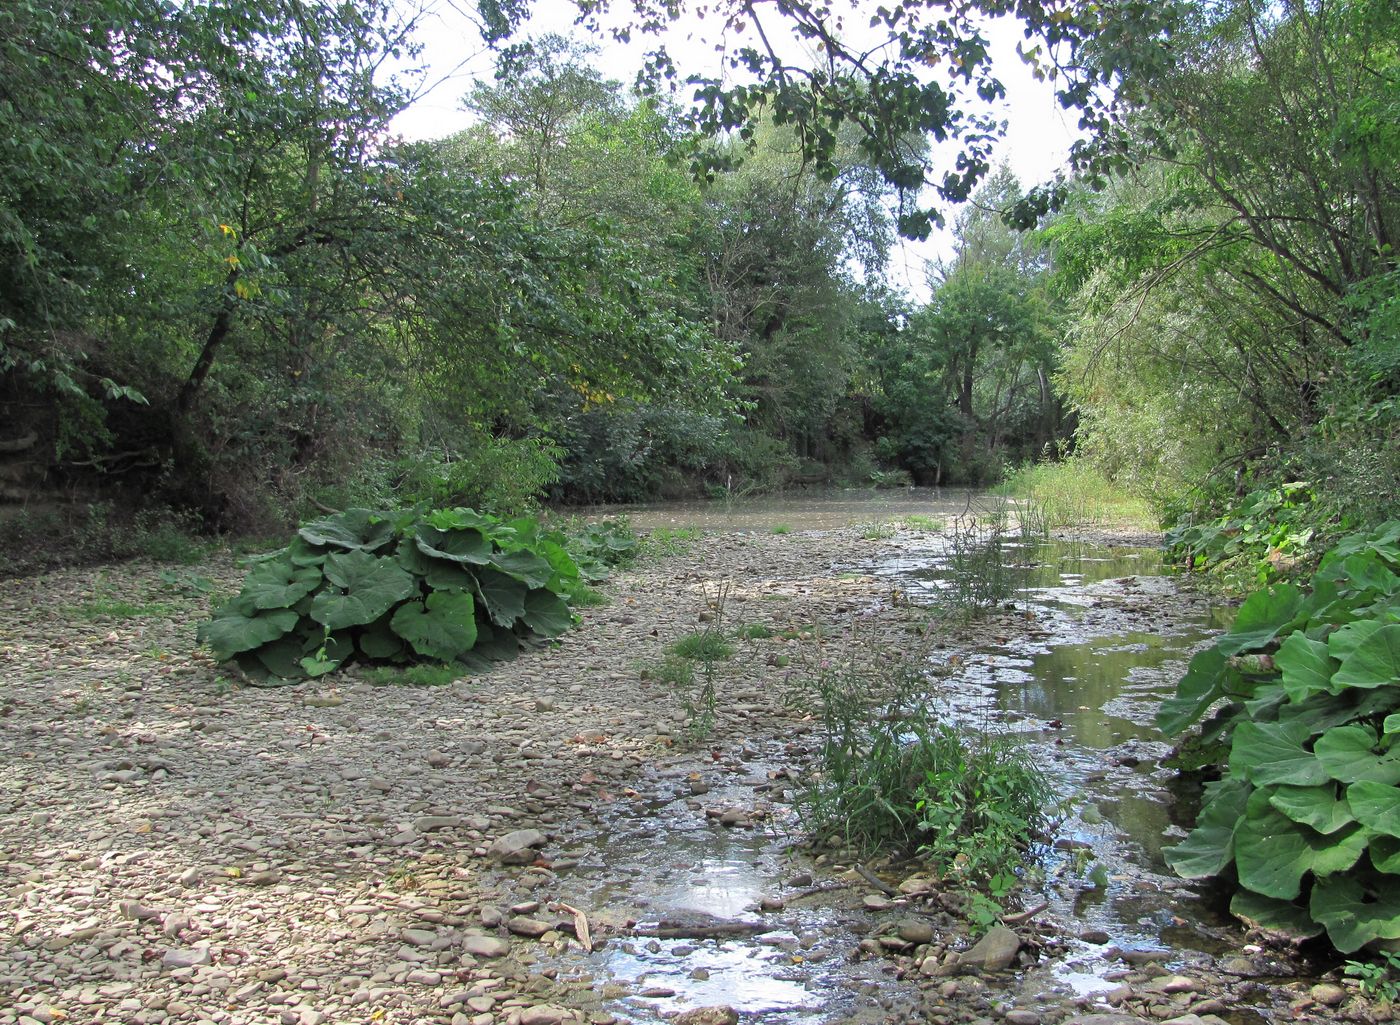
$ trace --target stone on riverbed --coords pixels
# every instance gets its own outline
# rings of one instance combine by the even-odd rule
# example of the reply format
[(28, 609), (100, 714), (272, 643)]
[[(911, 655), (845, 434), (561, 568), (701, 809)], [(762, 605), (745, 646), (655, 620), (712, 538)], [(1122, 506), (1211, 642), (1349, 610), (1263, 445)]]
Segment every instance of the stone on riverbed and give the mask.
[(962, 954), (958, 962), (959, 968), (976, 968), (988, 971), (997, 971), (1010, 967), (1021, 947), (1021, 942), (1016, 933), (1007, 927), (998, 925), (994, 927), (970, 949)]
[(722, 1006), (715, 1006), (696, 1008), (684, 1011), (672, 1019), (672, 1025), (737, 1025), (740, 1016), (732, 1007)]
[(548, 838), (537, 829), (521, 829), (501, 836), (491, 844), (487, 851), (489, 857), (503, 864), (528, 864), (534, 860), (535, 856), (533, 849), (544, 846)]

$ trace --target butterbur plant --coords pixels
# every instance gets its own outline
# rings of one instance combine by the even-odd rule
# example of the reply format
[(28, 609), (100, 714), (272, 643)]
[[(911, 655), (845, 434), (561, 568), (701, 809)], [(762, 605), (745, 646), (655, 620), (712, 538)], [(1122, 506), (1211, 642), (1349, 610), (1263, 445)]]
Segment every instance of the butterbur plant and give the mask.
[(198, 637), (220, 661), (236, 663), (253, 684), (275, 685), (321, 676), (356, 660), (372, 663), (477, 662), (513, 658), (523, 644), (563, 633), (573, 620), (566, 598), (595, 576), (580, 570), (560, 532), (544, 532), (533, 519), (506, 521), (462, 508), (394, 513), (353, 508), (303, 525), (287, 547), (255, 561), (239, 594), (199, 628)]
[(1325, 556), (1307, 591), (1286, 583), (1254, 594), (1244, 602), (1229, 633), (1194, 657), (1174, 696), (1159, 711), (1159, 725), (1169, 734), (1180, 733), (1215, 711), (1200, 727), (1204, 739), (1226, 753), (1221, 778), (1210, 784), (1194, 832), (1165, 854), (1171, 867), (1187, 879), (1233, 873), (1239, 884), (1231, 911), (1259, 927), (1299, 939), (1324, 933), (1338, 950), (1350, 953), (1376, 941), (1400, 939), (1400, 574), (1400, 520), (1370, 535), (1347, 538)]

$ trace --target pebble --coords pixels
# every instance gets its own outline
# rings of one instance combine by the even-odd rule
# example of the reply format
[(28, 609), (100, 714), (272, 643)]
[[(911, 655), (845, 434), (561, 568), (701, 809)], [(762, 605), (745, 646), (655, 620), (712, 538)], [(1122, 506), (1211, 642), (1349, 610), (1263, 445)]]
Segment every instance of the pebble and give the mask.
[(1338, 1006), (1346, 1000), (1347, 992), (1344, 988), (1333, 983), (1319, 983), (1312, 986), (1309, 991), (1310, 998), (1323, 1006), (1332, 1007)]

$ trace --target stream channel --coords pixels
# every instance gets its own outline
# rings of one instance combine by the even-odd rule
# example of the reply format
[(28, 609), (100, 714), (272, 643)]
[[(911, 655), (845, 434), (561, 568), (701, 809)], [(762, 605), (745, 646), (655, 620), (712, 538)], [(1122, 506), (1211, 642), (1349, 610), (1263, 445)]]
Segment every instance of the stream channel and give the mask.
[[(1025, 906), (1049, 902), (1041, 918), (1051, 941), (1036, 965), (989, 984), (1085, 1006), (1115, 988), (1124, 967), (1119, 950), (1167, 950), (1167, 965), (1184, 969), (1239, 945), (1241, 932), (1205, 894), (1171, 875), (1162, 862), (1162, 847), (1179, 840), (1194, 811), (1190, 794), (1174, 790), (1174, 773), (1158, 765), (1170, 747), (1152, 724), (1157, 703), (1171, 691), (1190, 657), (1222, 623), (1219, 613), (1168, 575), (1157, 550), (1058, 541), (1010, 550), (1020, 574), (1014, 609), (1026, 624), (988, 643), (960, 648), (956, 626), (930, 662), (929, 698), (944, 719), (977, 729), (1016, 734), (1070, 802), (1052, 842), (1034, 853), (1044, 875), (1024, 896)], [(895, 980), (893, 963), (878, 956), (852, 959), (860, 941), (901, 918), (898, 900), (886, 907), (868, 884), (821, 889), (843, 863), (805, 852), (784, 792), (816, 741), (815, 728), (786, 737), (751, 740), (729, 754), (701, 752), (692, 764), (667, 763), (653, 770), (638, 806), (610, 818), (565, 855), (575, 866), (559, 875), (561, 899), (617, 921), (764, 923), (756, 935), (720, 938), (615, 938), (590, 956), (574, 951), (556, 960), (561, 972), (618, 984), (610, 1009), (623, 1020), (646, 1021), (686, 1008), (726, 1004), (753, 1022), (921, 1020), (919, 986)], [(803, 531), (919, 514), (957, 515), (966, 499), (917, 496), (871, 502), (863, 499), (735, 504), (691, 518), (674, 509), (632, 515), (641, 529), (698, 522), (706, 529), (769, 530), (778, 523)], [(933, 605), (945, 580), (946, 552), (940, 534), (899, 532), (896, 553), (837, 567), (886, 578), (913, 603)], [(705, 810), (720, 806), (757, 809), (755, 828), (726, 828)]]

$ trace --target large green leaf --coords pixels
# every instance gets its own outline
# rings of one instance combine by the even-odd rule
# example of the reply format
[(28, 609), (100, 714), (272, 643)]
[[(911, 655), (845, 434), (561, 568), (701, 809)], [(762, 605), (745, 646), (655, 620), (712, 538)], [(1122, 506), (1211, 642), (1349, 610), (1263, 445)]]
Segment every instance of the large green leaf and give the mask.
[(1304, 604), (1303, 593), (1291, 584), (1281, 584), (1272, 588), (1258, 591), (1249, 596), (1241, 607), (1229, 632), (1217, 642), (1216, 647), (1227, 656), (1264, 647), (1285, 628), (1293, 624)]
[(364, 628), (356, 641), (360, 649), (368, 658), (377, 661), (394, 660), (404, 652), (405, 641), (391, 630), (390, 617), (384, 617)]
[(196, 639), (210, 647), (216, 659), (221, 662), (228, 660), (238, 653), (250, 651), (285, 635), (295, 627), (300, 617), (295, 611), (288, 609), (273, 609), (258, 612), (250, 617), (235, 610), (230, 610), (199, 626)]
[(441, 531), (449, 531), (466, 528), (476, 529), (489, 534), (498, 524), (498, 520), (494, 517), (478, 513), (474, 510), (462, 506), (450, 509), (436, 510), (427, 514), (425, 518), (430, 526)]
[(1209, 707), (1224, 694), (1222, 684), (1227, 672), (1227, 656), (1214, 646), (1197, 653), (1190, 662), (1187, 673), (1179, 683), (1175, 696), (1162, 702), (1157, 715), (1157, 723), (1160, 729), (1169, 736), (1175, 735), (1199, 721)]
[(1400, 839), (1383, 835), (1372, 838), (1368, 850), (1368, 854), (1372, 864), (1379, 872), (1400, 875)]
[(499, 553), (490, 560), (496, 568), (522, 581), (530, 588), (543, 588), (548, 582), (554, 571), (550, 563), (539, 555), (522, 549), (510, 552)]
[(289, 556), (259, 564), (253, 568), (246, 579), (241, 593), (258, 609), (274, 609), (291, 607), (314, 590), (322, 581), (322, 570), (317, 566), (297, 567)]
[(425, 601), (412, 601), (398, 609), (390, 622), (393, 630), (407, 641), (419, 655), (443, 661), (451, 661), (472, 648), (477, 639), (477, 628), (474, 616), (475, 605), (471, 594), (459, 591), (437, 591), (428, 595)]
[(1343, 625), (1329, 635), (1327, 641), (1330, 656), (1343, 661), (1368, 637), (1382, 629), (1383, 623), (1373, 619), (1363, 619)]
[(1380, 751), (1381, 742), (1374, 729), (1366, 725), (1355, 724), (1333, 728), (1319, 737), (1314, 746), (1314, 754), (1332, 778), (1348, 784), (1364, 780), (1385, 784), (1400, 784), (1400, 751), (1392, 750)]
[(322, 565), (329, 551), (327, 547), (309, 543), (299, 535), (294, 537), (284, 552), (294, 565), (300, 567)]
[(1275, 664), (1282, 674), (1282, 684), (1290, 699), (1295, 702), (1301, 702), (1314, 693), (1325, 692), (1331, 689), (1332, 677), (1339, 663), (1329, 655), (1327, 644), (1311, 639), (1301, 632), (1294, 632), (1287, 637), (1274, 657)]
[(1167, 863), (1178, 875), (1189, 879), (1202, 878), (1219, 874), (1233, 860), (1235, 831), (1244, 812), (1251, 788), (1243, 779), (1230, 777), (1207, 786), (1207, 797), (1194, 829), (1181, 844), (1163, 849), (1163, 854)]
[(1351, 784), (1347, 791), (1347, 800), (1357, 820), (1373, 832), (1400, 838), (1400, 790), (1397, 786), (1365, 780)]
[(1343, 953), (1350, 953), (1375, 940), (1400, 939), (1400, 878), (1381, 876), (1367, 879), (1365, 885), (1360, 879), (1340, 875), (1318, 880), (1311, 893), (1310, 908), (1313, 918), (1324, 926), (1333, 945)]
[(1308, 909), (1293, 902), (1267, 897), (1246, 889), (1239, 889), (1235, 894), (1230, 905), (1231, 913), (1253, 927), (1275, 933), (1281, 933), (1296, 941), (1316, 936), (1323, 931), (1322, 926), (1314, 922)]
[(481, 565), (492, 561), (493, 544), (480, 530), (472, 528), (441, 530), (422, 524), (415, 534), (417, 547), (426, 555), (459, 563)]
[(329, 555), (323, 567), (328, 586), (313, 601), (311, 617), (332, 630), (372, 623), (396, 604), (416, 594), (418, 586), (413, 576), (402, 568), (392, 557), (377, 557), (361, 550)]
[(1339, 691), (1348, 687), (1371, 688), (1400, 683), (1400, 624), (1391, 624), (1374, 631), (1357, 645), (1343, 660), (1332, 681), (1333, 691)]
[(393, 539), (395, 533), (393, 524), (388, 514), (364, 509), (350, 509), (306, 524), (299, 531), (299, 536), (311, 545), (324, 545), (336, 548), (369, 552), (376, 551)]
[(1307, 786), (1325, 783), (1329, 778), (1327, 769), (1314, 754), (1307, 751), (1302, 744), (1311, 737), (1311, 727), (1305, 722), (1258, 723), (1245, 721), (1236, 728), (1229, 760), (1230, 769), (1257, 786), (1280, 784)]
[(1282, 786), (1273, 789), (1270, 795), (1270, 804), (1293, 821), (1308, 826), (1322, 834), (1331, 834), (1357, 820), (1344, 797), (1339, 799), (1337, 792), (1337, 783), (1330, 782), (1321, 785), (1308, 787)]
[(509, 628), (524, 615), (527, 587), (524, 582), (487, 566), (474, 569), (478, 594), (492, 622), (500, 626)]
[(572, 625), (572, 616), (566, 603), (557, 595), (545, 589), (539, 588), (530, 591), (526, 595), (521, 619), (532, 631), (545, 637), (552, 637), (562, 633)]
[(462, 563), (451, 563), (424, 557), (429, 564), (426, 569), (425, 580), (430, 588), (436, 590), (472, 590), (476, 583), (476, 577)]
[(562, 545), (553, 541), (546, 540), (539, 543), (536, 550), (550, 565), (552, 573), (545, 586), (557, 593), (570, 590), (580, 580), (581, 574), (579, 566)]
[(1308, 872), (1324, 875), (1345, 871), (1355, 864), (1365, 849), (1368, 837), (1363, 829), (1353, 827), (1325, 836), (1308, 827), (1295, 823), (1271, 806), (1268, 791), (1256, 791), (1249, 799), (1244, 817), (1235, 834), (1235, 863), (1241, 885), (1265, 896), (1291, 901), (1299, 895), (1303, 876)]

